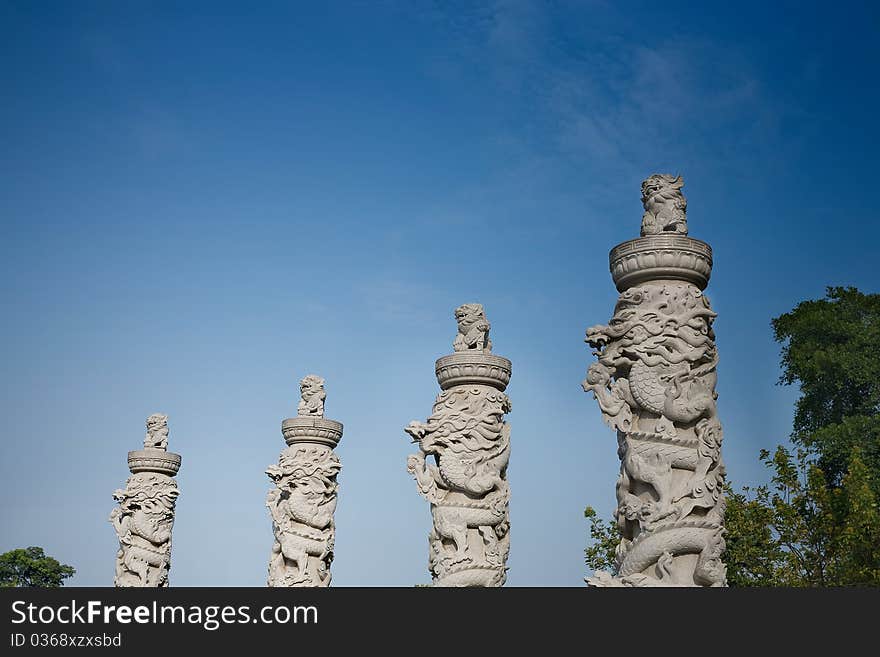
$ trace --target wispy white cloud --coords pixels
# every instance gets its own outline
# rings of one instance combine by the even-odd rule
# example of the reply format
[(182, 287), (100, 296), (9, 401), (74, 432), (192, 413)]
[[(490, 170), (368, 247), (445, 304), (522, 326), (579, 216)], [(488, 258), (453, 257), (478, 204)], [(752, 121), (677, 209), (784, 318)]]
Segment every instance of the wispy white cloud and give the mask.
[(779, 100), (762, 80), (755, 59), (746, 44), (720, 44), (680, 30), (669, 34), (633, 29), (632, 16), (610, 3), (575, 4), (501, 0), (482, 5), (481, 19), (469, 30), (459, 29), (455, 34), (468, 45), (457, 50), (496, 82), (498, 95), (510, 94), (510, 107), (530, 107), (532, 112), (516, 121), (499, 120), (499, 142), (509, 147), (508, 170), (482, 185), (495, 184), (518, 193), (540, 182), (542, 172), (562, 168), (579, 170), (585, 178), (601, 181), (599, 193), (620, 194), (620, 184), (630, 189), (653, 168), (697, 166), (717, 169), (717, 176), (742, 164), (742, 160), (772, 159), (779, 154), (781, 115), (794, 110)]

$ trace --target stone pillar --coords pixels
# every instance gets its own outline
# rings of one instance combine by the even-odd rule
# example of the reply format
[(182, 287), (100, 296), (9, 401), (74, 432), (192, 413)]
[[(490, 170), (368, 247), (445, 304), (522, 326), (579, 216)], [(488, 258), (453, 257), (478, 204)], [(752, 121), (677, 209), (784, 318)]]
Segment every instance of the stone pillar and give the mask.
[(119, 541), (114, 582), (115, 587), (167, 587), (170, 567), (172, 530), (176, 500), (179, 493), (175, 477), (181, 465), (181, 456), (167, 451), (168, 432), (167, 415), (155, 414), (146, 419), (147, 432), (143, 450), (128, 452), (128, 465), (132, 474), (128, 479), (124, 490), (118, 489), (112, 494), (118, 505), (111, 513), (109, 519), (116, 531)]
[(265, 472), (276, 486), (267, 495), (266, 504), (270, 513), (275, 537), (268, 568), (268, 587), (325, 587), (330, 585), (331, 577), (330, 566), (333, 558), (335, 533), (334, 516), (337, 503), (337, 476), (341, 468), (340, 460), (333, 450), (342, 437), (343, 427), (341, 423), (324, 418), (324, 379), (310, 374), (300, 382), (301, 397), (297, 417), (282, 421), (282, 434), (288, 446), (281, 452), (278, 464), (269, 466)]
[(617, 549), (617, 572), (598, 571), (587, 583), (594, 586), (726, 586), (726, 571), (720, 557), (724, 549), (724, 468), (721, 457), (722, 428), (717, 415), (715, 391), (717, 356), (712, 325), (715, 315), (704, 292), (711, 274), (712, 250), (708, 244), (687, 236), (686, 207), (681, 176), (653, 175), (642, 183), (643, 214), (641, 237), (618, 245), (610, 251), (611, 275), (620, 294), (610, 323), (588, 328), (586, 339), (598, 361), (590, 365), (582, 388), (594, 394), (606, 423), (616, 431), (621, 468), (616, 487), (618, 506), (614, 514), (622, 537)]
[(454, 353), (436, 360), (436, 375), (442, 391), (435, 401), (432, 414), (425, 423), (411, 422), (405, 429), (421, 450), (408, 458), (408, 471), (415, 477), (420, 494), (431, 503), (433, 529), (429, 536), (429, 566), (434, 586), (455, 587), (499, 587), (506, 581), (506, 562), (509, 551), (509, 488), (506, 475), (510, 449), (510, 428), (503, 415), (511, 410), (510, 401), (504, 392), (511, 376), (511, 361), (491, 353), (490, 326), (480, 304), (465, 304), (455, 310), (458, 332), (453, 343)]

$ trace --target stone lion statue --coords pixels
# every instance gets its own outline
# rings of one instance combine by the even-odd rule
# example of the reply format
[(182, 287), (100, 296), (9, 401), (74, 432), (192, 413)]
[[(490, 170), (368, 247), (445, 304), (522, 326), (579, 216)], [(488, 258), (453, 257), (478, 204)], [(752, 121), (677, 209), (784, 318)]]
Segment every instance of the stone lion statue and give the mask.
[(305, 376), (300, 382), (301, 400), (298, 406), (298, 416), (314, 416), (323, 417), (324, 413), (324, 403), (326, 396), (324, 388), (324, 379), (314, 374)]
[(147, 433), (145, 438), (144, 447), (147, 448), (165, 450), (167, 449), (169, 431), (167, 423), (168, 417), (165, 415), (156, 413), (147, 418), (146, 423)]
[(667, 232), (686, 235), (687, 227), (686, 214), (687, 202), (681, 191), (684, 183), (682, 177), (665, 174), (655, 174), (646, 179), (641, 185), (642, 199), (645, 211), (642, 219), (641, 236), (654, 235)]
[(490, 325), (484, 314), (483, 305), (476, 303), (470, 303), (459, 306), (455, 311), (455, 317), (458, 323), (458, 333), (455, 338), (453, 345), (454, 351), (479, 350), (489, 352), (492, 345), (489, 336)]

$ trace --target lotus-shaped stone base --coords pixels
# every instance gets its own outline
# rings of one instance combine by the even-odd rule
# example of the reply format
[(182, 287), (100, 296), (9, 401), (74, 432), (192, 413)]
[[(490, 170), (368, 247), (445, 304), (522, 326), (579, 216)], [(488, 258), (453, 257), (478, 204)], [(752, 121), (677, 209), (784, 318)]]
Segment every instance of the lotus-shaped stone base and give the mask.
[(178, 454), (158, 449), (149, 449), (133, 451), (128, 452), (128, 464), (129, 468), (132, 473), (144, 472), (154, 472), (172, 476), (176, 475), (179, 470), (181, 463), (181, 456)]
[(282, 423), (282, 434), (288, 446), (298, 443), (305, 442), (322, 444), (333, 448), (340, 442), (343, 432), (343, 427), (342, 423), (320, 417), (299, 416), (294, 418), (285, 419)]
[(436, 376), (442, 390), (446, 390), (454, 386), (475, 384), (480, 385), (488, 385), (504, 391), (510, 380), (512, 368), (510, 360), (493, 354), (475, 350), (458, 352), (442, 357), (436, 361)]
[(618, 291), (623, 291), (647, 281), (670, 280), (686, 281), (695, 285), (702, 291), (708, 284), (712, 267), (712, 248), (704, 242), (686, 236), (661, 234), (643, 237), (623, 242), (612, 249), (609, 256), (611, 274)]

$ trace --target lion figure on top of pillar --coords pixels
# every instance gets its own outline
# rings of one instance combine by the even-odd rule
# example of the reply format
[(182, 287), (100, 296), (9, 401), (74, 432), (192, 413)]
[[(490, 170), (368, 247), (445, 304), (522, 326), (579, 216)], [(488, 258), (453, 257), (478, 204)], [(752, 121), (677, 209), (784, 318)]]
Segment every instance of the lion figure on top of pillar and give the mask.
[(482, 304), (474, 303), (460, 305), (455, 311), (455, 318), (458, 324), (458, 332), (453, 343), (454, 352), (476, 350), (490, 352), (493, 344), (489, 338), (490, 324), (486, 318)]
[(683, 235), (687, 235), (687, 221), (686, 216), (687, 202), (681, 190), (684, 184), (682, 177), (665, 174), (655, 174), (646, 179), (641, 185), (642, 201), (645, 211), (642, 219), (641, 236), (654, 235), (667, 232)]
[(325, 380), (317, 375), (310, 374), (303, 378), (300, 383), (301, 399), (298, 405), (297, 416), (307, 416), (324, 417), (324, 404), (326, 397), (326, 393), (324, 388)]

